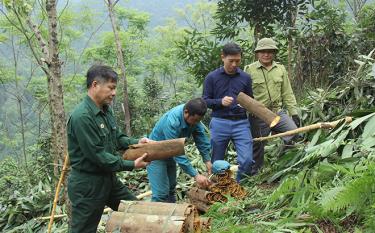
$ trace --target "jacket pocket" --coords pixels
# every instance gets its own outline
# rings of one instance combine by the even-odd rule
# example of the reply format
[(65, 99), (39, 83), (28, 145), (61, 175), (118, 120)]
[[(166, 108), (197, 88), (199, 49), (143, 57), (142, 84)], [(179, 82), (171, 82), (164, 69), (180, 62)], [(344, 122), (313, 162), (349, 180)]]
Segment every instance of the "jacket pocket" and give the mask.
[(281, 76), (274, 76), (272, 79), (274, 86), (274, 91), (278, 92), (277, 93), (281, 92), (282, 85), (283, 81), (283, 77)]
[(259, 79), (255, 80), (254, 79), (252, 83), (252, 87), (254, 95), (254, 96), (258, 96), (258, 95), (263, 93), (265, 90), (265, 80)]

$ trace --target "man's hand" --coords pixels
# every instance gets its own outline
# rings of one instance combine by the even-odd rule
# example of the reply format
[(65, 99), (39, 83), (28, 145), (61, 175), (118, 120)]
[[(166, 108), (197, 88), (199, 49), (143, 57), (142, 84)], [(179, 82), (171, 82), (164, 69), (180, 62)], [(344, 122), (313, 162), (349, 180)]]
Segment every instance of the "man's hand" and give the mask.
[(300, 127), (301, 123), (300, 119), (298, 115), (292, 115), (292, 118), (298, 129)]
[(233, 97), (228, 96), (224, 96), (226, 97), (222, 98), (222, 102), (221, 100), (223, 106), (227, 107), (227, 106), (231, 105), (233, 101)]
[(205, 164), (207, 169), (208, 175), (212, 174), (212, 165), (211, 161), (206, 161)]
[(146, 162), (145, 160), (147, 157), (147, 153), (144, 153), (141, 157), (137, 158), (134, 162), (134, 167), (137, 168), (143, 168), (147, 166), (150, 162)]
[(143, 143), (148, 143), (154, 141), (145, 137), (144, 137), (140, 139), (139, 139), (138, 143), (142, 144)]
[(198, 186), (203, 188), (207, 187), (211, 184), (210, 180), (206, 177), (202, 175), (198, 174), (194, 177), (194, 178), (198, 185)]

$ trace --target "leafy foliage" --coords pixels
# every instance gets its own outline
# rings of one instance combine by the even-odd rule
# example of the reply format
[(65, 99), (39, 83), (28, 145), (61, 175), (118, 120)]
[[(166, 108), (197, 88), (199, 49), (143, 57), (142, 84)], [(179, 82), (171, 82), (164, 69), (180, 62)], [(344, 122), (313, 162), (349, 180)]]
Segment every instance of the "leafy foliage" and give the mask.
[[(238, 36), (243, 27), (248, 27), (254, 28), (254, 38), (269, 37), (273, 35), (273, 29), (272, 24), (279, 22), (288, 22), (292, 19), (291, 14), (299, 8), (297, 7), (304, 7), (306, 0), (287, 0), (281, 1), (275, 0), (271, 1), (243, 0), (237, 0), (233, 1), (227, 0), (218, 1), (218, 8), (215, 17), (218, 23), (213, 31), (219, 38), (233, 38)], [(239, 27), (239, 25), (243, 26)]]

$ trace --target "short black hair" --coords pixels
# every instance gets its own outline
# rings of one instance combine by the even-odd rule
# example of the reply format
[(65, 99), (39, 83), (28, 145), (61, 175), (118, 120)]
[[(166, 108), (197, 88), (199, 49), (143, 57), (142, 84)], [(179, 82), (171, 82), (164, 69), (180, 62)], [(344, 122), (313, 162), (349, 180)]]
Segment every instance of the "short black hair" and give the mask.
[(86, 77), (87, 78), (86, 82), (87, 88), (90, 88), (94, 80), (104, 83), (107, 82), (117, 82), (118, 76), (118, 75), (111, 67), (104, 65), (92, 65), (87, 72)]
[(231, 55), (235, 55), (239, 54), (242, 55), (242, 51), (241, 47), (238, 44), (231, 42), (229, 43), (228, 43), (223, 46), (222, 53), (224, 56)]
[(187, 110), (188, 114), (192, 116), (196, 115), (203, 116), (204, 116), (207, 111), (207, 105), (205, 101), (201, 98), (194, 98), (196, 99), (192, 99), (187, 102), (184, 107), (184, 110)]

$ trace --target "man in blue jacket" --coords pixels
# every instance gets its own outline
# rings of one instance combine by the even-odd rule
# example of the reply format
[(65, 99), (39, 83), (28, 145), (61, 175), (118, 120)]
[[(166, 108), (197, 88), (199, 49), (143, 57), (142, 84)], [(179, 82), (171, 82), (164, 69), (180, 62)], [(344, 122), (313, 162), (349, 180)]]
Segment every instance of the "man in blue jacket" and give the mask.
[(237, 175), (237, 183), (246, 175), (250, 175), (253, 161), (252, 154), (252, 148), (253, 144), (249, 121), (247, 119), (246, 110), (237, 104), (236, 98), (240, 91), (250, 96), (253, 96), (252, 89), (252, 81), (249, 75), (239, 68), (241, 62), (242, 50), (236, 43), (229, 43), (223, 46), (221, 57), (224, 65), (221, 67), (209, 73), (205, 79), (203, 89), (203, 97), (206, 102), (208, 107), (212, 109), (212, 119), (210, 123), (212, 154), (212, 162), (219, 160), (224, 160), (226, 150), (230, 139), (234, 143), (237, 154), (237, 161), (239, 165), (239, 169)]
[[(173, 108), (163, 115), (161, 118), (156, 124), (151, 133), (149, 138), (156, 141), (179, 138), (184, 137), (188, 138), (192, 136), (206, 166), (208, 173), (211, 173), (211, 169), (210, 146), (209, 141), (205, 133), (204, 126), (200, 121), (207, 111), (207, 107), (205, 101), (200, 98), (189, 100), (186, 104), (182, 104)], [(176, 182), (176, 161), (184, 172), (193, 177), (200, 186), (208, 186), (210, 182), (209, 182), (208, 178), (200, 174), (194, 169), (186, 155), (181, 155), (173, 158), (169, 158), (164, 160), (156, 160), (151, 162), (147, 167), (148, 178), (151, 186), (152, 194), (152, 201), (157, 202), (168, 202), (172, 203), (176, 202), (175, 192)]]

